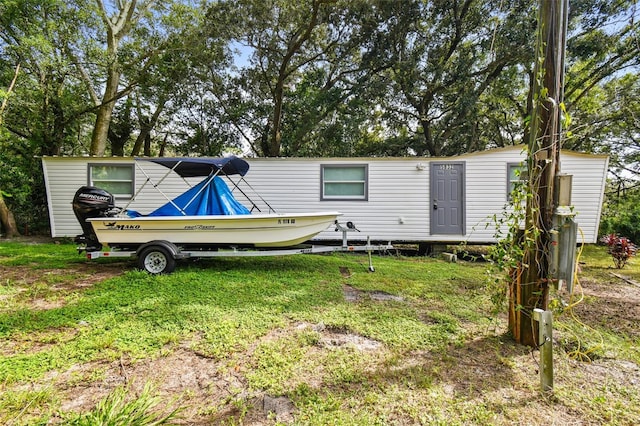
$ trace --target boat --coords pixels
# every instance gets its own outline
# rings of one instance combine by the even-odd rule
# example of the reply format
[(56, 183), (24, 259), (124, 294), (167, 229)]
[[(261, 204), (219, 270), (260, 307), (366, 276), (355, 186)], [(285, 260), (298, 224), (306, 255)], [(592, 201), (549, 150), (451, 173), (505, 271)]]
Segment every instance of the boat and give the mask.
[[(152, 162), (167, 168), (167, 174), (156, 183), (143, 171), (148, 180), (138, 189), (132, 200), (149, 184), (161, 192), (159, 185), (169, 173), (175, 173), (183, 179), (201, 177), (205, 178), (173, 200), (162, 194), (169, 201), (147, 215), (127, 209), (131, 202), (123, 208), (115, 207), (113, 195), (103, 189), (85, 185), (76, 192), (72, 204), (74, 212), (83, 229), (83, 234), (77, 236), (75, 241), (82, 245), (80, 249), (88, 252), (102, 250), (102, 246), (123, 250), (134, 250), (153, 241), (166, 241), (178, 247), (206, 250), (219, 247), (241, 247), (274, 248), (295, 246), (309, 240), (336, 222), (341, 213), (336, 211), (305, 212), (292, 214), (277, 212), (265, 201), (270, 211), (262, 213), (248, 195), (238, 185), (249, 171), (249, 164), (239, 157), (231, 156), (222, 158), (135, 158), (136, 166), (144, 162)], [(233, 188), (241, 192), (252, 204), (250, 209), (238, 202), (223, 178), (229, 179)]]
[(86, 220), (91, 224), (99, 242), (111, 246), (124, 246), (131, 247), (136, 244), (141, 244), (158, 239), (170, 241), (177, 245), (232, 245), (262, 247), (280, 247), (296, 245), (305, 242), (334, 223), (339, 214), (335, 212), (317, 212), (313, 213), (299, 213), (294, 215), (282, 214), (262, 214), (223, 216), (181, 216), (153, 217), (91, 218)]

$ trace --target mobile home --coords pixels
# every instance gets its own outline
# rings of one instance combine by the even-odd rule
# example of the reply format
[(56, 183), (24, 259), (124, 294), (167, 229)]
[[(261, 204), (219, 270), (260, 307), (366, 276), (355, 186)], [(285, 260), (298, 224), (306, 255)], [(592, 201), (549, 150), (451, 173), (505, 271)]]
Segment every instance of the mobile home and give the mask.
[[(249, 158), (250, 170), (245, 178), (251, 188), (242, 183), (234, 194), (240, 202), (246, 201), (243, 192), (253, 189), (277, 212), (297, 213), (308, 211), (339, 211), (343, 222), (352, 221), (359, 231), (350, 233), (350, 240), (367, 240), (412, 243), (446, 242), (495, 243), (493, 217), (501, 214), (508, 205), (510, 190), (519, 178), (525, 156), (522, 145), (451, 157), (355, 158)], [(137, 167), (132, 157), (44, 157), (42, 161), (47, 192), (52, 237), (72, 237), (82, 232), (72, 210), (71, 202), (77, 189), (84, 185), (103, 187), (115, 195), (117, 204), (145, 214), (168, 201), (153, 190), (139, 189), (150, 180), (159, 179), (166, 169), (159, 166), (144, 172)], [(608, 163), (608, 156), (561, 151), (561, 172), (573, 176), (571, 199), (581, 231), (579, 239), (589, 244), (597, 241)], [(172, 175), (163, 182), (165, 195), (169, 200), (184, 191), (184, 181)], [(338, 240), (342, 237), (331, 227), (314, 237), (317, 241)]]

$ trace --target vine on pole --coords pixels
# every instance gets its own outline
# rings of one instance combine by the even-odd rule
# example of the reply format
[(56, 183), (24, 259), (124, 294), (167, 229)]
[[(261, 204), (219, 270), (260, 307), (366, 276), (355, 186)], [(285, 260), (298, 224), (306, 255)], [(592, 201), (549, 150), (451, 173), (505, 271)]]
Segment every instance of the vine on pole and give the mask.
[(534, 347), (538, 346), (538, 324), (533, 318), (533, 312), (536, 308), (544, 310), (548, 308), (550, 278), (550, 235), (553, 225), (553, 214), (558, 202), (554, 198), (554, 179), (560, 168), (560, 137), (563, 108), (564, 64), (568, 11), (568, 0), (541, 0), (539, 8), (539, 23), (537, 35), (537, 45), (538, 59), (535, 64), (534, 72), (536, 76), (533, 89), (533, 110), (531, 114), (527, 161), (528, 171), (528, 189), (531, 195), (527, 197), (525, 225), (523, 237), (524, 245), (523, 256), (518, 273), (519, 278), (518, 291), (513, 294), (510, 303), (520, 308), (515, 311), (514, 322), (510, 324), (510, 329), (518, 342)]

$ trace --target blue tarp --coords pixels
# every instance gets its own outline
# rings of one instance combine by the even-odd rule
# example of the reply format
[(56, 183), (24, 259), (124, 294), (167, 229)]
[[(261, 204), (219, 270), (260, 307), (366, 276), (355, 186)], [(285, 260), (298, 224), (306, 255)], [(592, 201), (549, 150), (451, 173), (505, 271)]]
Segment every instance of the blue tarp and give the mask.
[(171, 216), (194, 215), (231, 215), (250, 214), (250, 211), (236, 200), (226, 184), (220, 176), (215, 176), (212, 182), (210, 177), (208, 177), (198, 184), (179, 196), (152, 212), (147, 216)]

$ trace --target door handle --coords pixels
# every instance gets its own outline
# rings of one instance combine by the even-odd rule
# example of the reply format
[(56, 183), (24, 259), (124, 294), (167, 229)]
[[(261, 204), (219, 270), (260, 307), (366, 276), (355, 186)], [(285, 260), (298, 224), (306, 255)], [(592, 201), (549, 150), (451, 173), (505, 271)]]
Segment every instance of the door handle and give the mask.
[(438, 205), (436, 201), (434, 201), (433, 208), (433, 210), (437, 210), (438, 209)]

